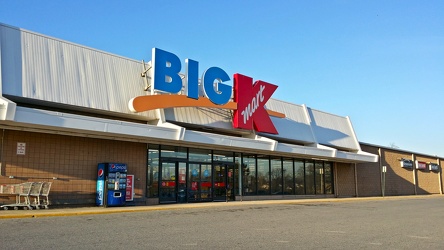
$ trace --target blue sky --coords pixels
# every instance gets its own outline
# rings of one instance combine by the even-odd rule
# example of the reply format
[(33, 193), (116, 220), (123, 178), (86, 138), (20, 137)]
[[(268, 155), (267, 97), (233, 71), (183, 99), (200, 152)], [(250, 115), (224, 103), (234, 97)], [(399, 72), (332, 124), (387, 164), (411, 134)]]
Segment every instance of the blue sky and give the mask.
[(280, 86), (272, 97), (297, 104), (305, 104), (312, 108), (339, 115), (350, 117), (359, 141), (384, 146), (394, 145), (405, 150), (433, 155), (444, 156), (444, 1), (373, 1), (283, 1), (279, 0), (273, 1), (175, 1), (124, 1), (120, 0), (96, 1), (32, 1), (0, 0), (0, 22), (28, 30), (134, 59), (147, 61), (151, 59), (151, 48), (157, 47), (178, 55), (182, 61), (187, 58), (199, 61), (201, 74), (206, 67), (218, 66), (230, 74), (239, 73)]

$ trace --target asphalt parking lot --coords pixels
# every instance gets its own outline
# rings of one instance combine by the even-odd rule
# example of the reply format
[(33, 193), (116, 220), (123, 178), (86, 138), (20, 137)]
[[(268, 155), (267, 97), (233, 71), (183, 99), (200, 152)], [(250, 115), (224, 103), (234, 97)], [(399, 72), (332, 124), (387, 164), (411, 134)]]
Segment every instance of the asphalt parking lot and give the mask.
[(121, 247), (137, 249), (304, 249), (443, 249), (444, 239), (438, 234), (444, 230), (444, 195), (405, 197), (332, 199), (284, 201), (268, 201), (186, 204), (136, 207), (108, 208), (89, 207), (23, 211), (0, 211), (0, 233), (2, 241), (2, 249), (20, 249), (24, 248), (43, 249), (51, 248), (76, 249), (99, 249)]

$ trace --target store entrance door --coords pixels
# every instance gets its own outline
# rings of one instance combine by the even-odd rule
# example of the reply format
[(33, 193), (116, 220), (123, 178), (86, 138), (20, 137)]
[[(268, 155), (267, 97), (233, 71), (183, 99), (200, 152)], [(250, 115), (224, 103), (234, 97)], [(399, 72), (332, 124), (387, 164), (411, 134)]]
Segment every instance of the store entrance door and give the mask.
[(215, 162), (217, 163), (213, 163), (214, 188), (214, 201), (227, 201), (234, 200), (234, 163), (219, 163)]
[(159, 190), (159, 203), (183, 203), (187, 202), (186, 187), (186, 162), (170, 161), (163, 161), (161, 165), (160, 174), (161, 172), (161, 180)]
[(189, 163), (188, 184), (188, 202), (195, 202), (212, 201), (212, 169), (211, 164), (195, 163)]

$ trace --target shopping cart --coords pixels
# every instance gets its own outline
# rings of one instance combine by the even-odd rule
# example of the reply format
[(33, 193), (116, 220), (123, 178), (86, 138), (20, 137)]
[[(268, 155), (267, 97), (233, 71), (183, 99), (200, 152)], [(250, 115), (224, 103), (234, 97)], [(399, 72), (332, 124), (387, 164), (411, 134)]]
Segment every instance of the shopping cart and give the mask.
[[(38, 203), (46, 209), (48, 209), (50, 204), (49, 199), (49, 193), (51, 188), (52, 182), (44, 182), (42, 186), (42, 188), (40, 194), (38, 198)], [(41, 198), (43, 198), (43, 201), (41, 201)]]
[[(28, 202), (29, 204), (37, 209), (40, 209), (41, 204), (40, 203), (40, 196), (44, 182), (33, 182), (31, 186), (30, 193), (29, 192)], [(34, 198), (34, 199), (32, 202), (31, 199)]]
[(18, 210), (20, 206), (21, 207), (26, 210), (27, 209), (33, 210), (31, 209), (33, 209), (29, 201), (30, 201), (29, 196), (31, 190), (32, 182), (27, 182), (25, 183), (18, 184), (11, 186), (13, 187), (6, 187), (7, 191), (9, 189), (11, 193), (9, 194), (17, 196), (16, 197), (16, 203), (12, 204), (8, 204), (0, 206), (0, 208), (4, 208), (2, 209), (7, 210), (12, 207), (14, 210)]
[(16, 200), (16, 203), (18, 203), (18, 196), (19, 184), (3, 184), (1, 185), (0, 186), (0, 195), (6, 197), (10, 196), (8, 197), (14, 196)]

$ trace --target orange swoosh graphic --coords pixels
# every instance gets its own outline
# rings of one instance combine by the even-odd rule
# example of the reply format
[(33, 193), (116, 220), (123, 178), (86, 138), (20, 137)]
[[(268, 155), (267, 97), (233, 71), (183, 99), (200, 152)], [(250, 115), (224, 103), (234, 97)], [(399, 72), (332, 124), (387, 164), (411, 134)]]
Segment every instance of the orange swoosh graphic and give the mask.
[[(159, 109), (178, 107), (198, 107), (215, 108), (224, 109), (237, 110), (237, 103), (233, 102), (229, 102), (223, 105), (219, 105), (215, 104), (208, 99), (204, 97), (200, 97), (196, 100), (188, 97), (184, 95), (148, 95), (146, 96), (139, 96), (134, 98), (129, 101), (129, 107), (131, 111), (136, 112), (141, 112), (150, 110)], [(267, 111), (269, 115), (281, 118), (285, 118), (285, 114), (274, 111), (268, 110)]]

